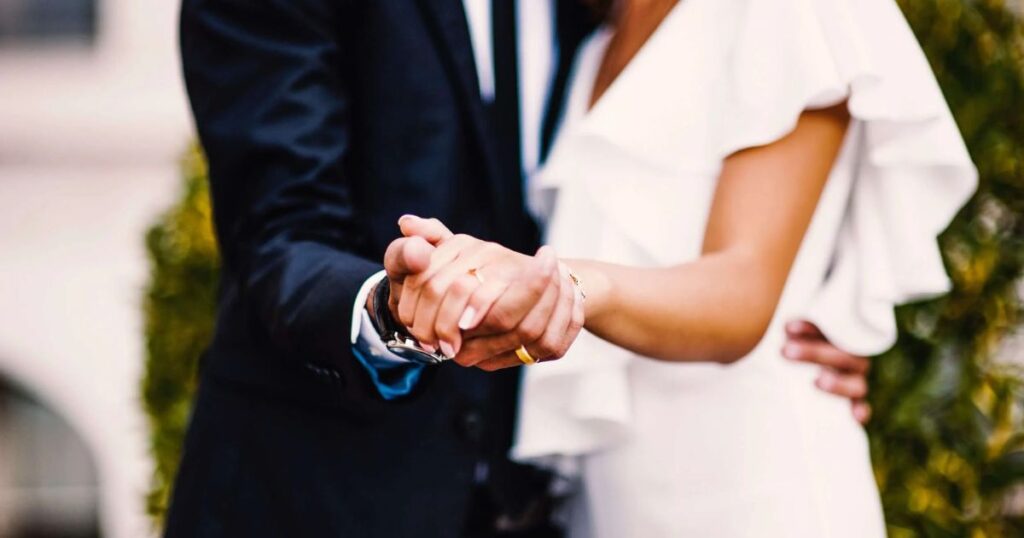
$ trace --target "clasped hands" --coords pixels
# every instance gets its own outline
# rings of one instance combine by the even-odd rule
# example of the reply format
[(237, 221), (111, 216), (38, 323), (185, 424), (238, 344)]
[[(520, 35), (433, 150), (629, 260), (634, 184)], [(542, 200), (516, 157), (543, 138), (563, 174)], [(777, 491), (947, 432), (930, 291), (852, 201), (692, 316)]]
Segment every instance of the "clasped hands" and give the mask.
[(428, 351), (439, 350), (460, 365), (489, 371), (521, 365), (525, 362), (515, 352), (521, 345), (534, 360), (545, 361), (563, 357), (584, 325), (583, 295), (569, 275), (569, 269), (560, 262), (551, 247), (542, 247), (533, 257), (521, 254), (494, 243), (451, 232), (438, 220), (407, 215), (398, 220), (403, 236), (392, 242), (385, 253), (384, 264), (391, 289), (389, 306), (393, 317)]

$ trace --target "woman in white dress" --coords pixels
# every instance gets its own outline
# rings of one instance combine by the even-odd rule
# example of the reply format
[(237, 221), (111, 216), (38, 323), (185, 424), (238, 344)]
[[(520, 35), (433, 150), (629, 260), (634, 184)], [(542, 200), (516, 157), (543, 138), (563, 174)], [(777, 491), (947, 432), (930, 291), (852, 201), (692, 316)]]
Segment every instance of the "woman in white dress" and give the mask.
[[(842, 400), (813, 388), (814, 369), (781, 358), (782, 323), (797, 316), (814, 321), (840, 349), (871, 355), (891, 347), (896, 335), (893, 306), (946, 292), (949, 285), (935, 239), (975, 189), (975, 170), (926, 61), (894, 0), (625, 0), (578, 54), (563, 126), (547, 163), (530, 185), (531, 203), (547, 226), (548, 242), (581, 280), (586, 291), (585, 330), (562, 360), (526, 369), (515, 457), (580, 477), (570, 535), (601, 538), (716, 537), (874, 538), (886, 533), (864, 433)], [(457, 258), (479, 274), (494, 278), (522, 255), (489, 249), (489, 259)], [(458, 249), (474, 248), (463, 236)]]

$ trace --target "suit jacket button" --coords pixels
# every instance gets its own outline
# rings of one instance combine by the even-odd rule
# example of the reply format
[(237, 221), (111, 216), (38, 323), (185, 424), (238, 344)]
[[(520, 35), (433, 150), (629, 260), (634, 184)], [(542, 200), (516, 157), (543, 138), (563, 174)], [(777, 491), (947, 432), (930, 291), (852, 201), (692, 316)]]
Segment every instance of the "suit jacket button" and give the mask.
[(467, 442), (478, 443), (481, 441), (483, 432), (483, 416), (481, 412), (475, 409), (464, 411), (459, 418), (459, 427), (460, 433)]

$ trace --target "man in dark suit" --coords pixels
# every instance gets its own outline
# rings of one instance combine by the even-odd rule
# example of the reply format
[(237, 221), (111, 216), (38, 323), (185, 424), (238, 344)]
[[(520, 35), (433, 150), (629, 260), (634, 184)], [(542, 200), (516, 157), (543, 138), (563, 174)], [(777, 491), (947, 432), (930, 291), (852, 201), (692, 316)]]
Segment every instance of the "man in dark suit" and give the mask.
[[(168, 537), (354, 536), (365, 537), (441, 537), (556, 536), (545, 511), (547, 480), (544, 473), (509, 461), (519, 371), (488, 373), (451, 364), (428, 368), (389, 364), (365, 341), (367, 296), (377, 283), (386, 249), (399, 234), (395, 221), (405, 213), (436, 216), (455, 229), (529, 253), (538, 245), (538, 229), (525, 210), (522, 195), (523, 168), (514, 0), (492, 0), (489, 17), (468, 12), (471, 21), (490, 20), (492, 40), (482, 39), (467, 19), (467, 0), (184, 0), (181, 23), (182, 55), (187, 86), (201, 141), (209, 160), (215, 223), (223, 260), (217, 331), (203, 362), (201, 385), (165, 530)], [(593, 23), (580, 2), (553, 2), (551, 36), (557, 43), (538, 140), (541, 154), (552, 134), (572, 54)], [(479, 53), (490, 42), (492, 68), (484, 71)], [(493, 92), (487, 92), (486, 73), (493, 73)]]

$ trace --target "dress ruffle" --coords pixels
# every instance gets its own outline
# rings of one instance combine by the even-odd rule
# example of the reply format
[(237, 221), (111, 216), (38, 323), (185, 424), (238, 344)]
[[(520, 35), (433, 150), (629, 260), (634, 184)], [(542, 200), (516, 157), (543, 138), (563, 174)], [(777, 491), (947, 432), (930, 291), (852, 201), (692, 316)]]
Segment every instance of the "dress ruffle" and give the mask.
[[(653, 264), (666, 264), (694, 253), (672, 251), (673, 234), (696, 232), (674, 228), (670, 210), (663, 207), (676, 182), (716, 173), (725, 157), (742, 149), (770, 144), (791, 132), (803, 111), (846, 102), (853, 120), (853, 177), (829, 272), (804, 316), (817, 324), (834, 344), (848, 351), (868, 355), (884, 351), (896, 341), (895, 305), (945, 294), (950, 287), (936, 239), (976, 189), (977, 174), (929, 65), (897, 5), (891, 0), (684, 0), (674, 9), (592, 111), (570, 118), (535, 186), (559, 195), (548, 237), (560, 252), (583, 232), (559, 206), (569, 198), (585, 198), (599, 217), (590, 217), (629, 242)], [(613, 444), (629, 427), (629, 393), (614, 387), (625, 386), (627, 359), (602, 340), (587, 348), (589, 354), (528, 370), (517, 456), (527, 458), (592, 452)], [(559, 438), (533, 428), (547, 420), (550, 427), (571, 428), (600, 423), (601, 428)], [(599, 382), (609, 391), (603, 398), (597, 389), (573, 396), (574, 387), (593, 386)], [(648, 199), (649, 207), (625, 202), (653, 192), (663, 199)], [(615, 167), (615, 161), (643, 168), (642, 174)], [(578, 162), (582, 154), (609, 165)], [(548, 402), (551, 391), (561, 391), (561, 402)], [(583, 75), (576, 84), (590, 85), (591, 79)], [(593, 254), (593, 248), (581, 248), (580, 255)], [(594, 247), (594, 236), (582, 241)]]
[(947, 293), (950, 285), (936, 239), (976, 189), (977, 175), (952, 116), (924, 56), (896, 4), (888, 0), (791, 0), (784, 2), (761, 0), (747, 3), (728, 86), (734, 92), (718, 154), (727, 155), (743, 148), (770, 143), (791, 131), (801, 111), (848, 99), (848, 110), (862, 128), (849, 206), (838, 239), (832, 270), (807, 315), (836, 345), (851, 352), (872, 356), (889, 348), (896, 341), (894, 306)]

